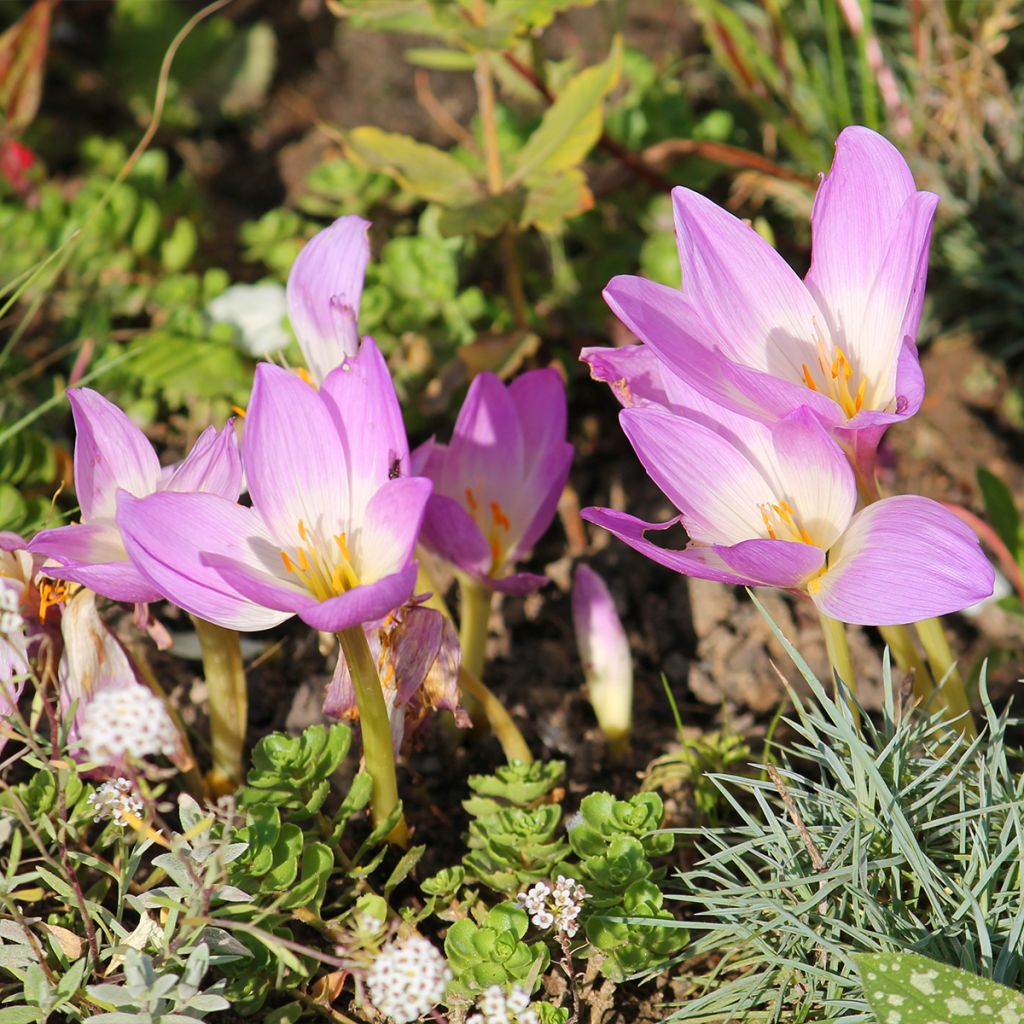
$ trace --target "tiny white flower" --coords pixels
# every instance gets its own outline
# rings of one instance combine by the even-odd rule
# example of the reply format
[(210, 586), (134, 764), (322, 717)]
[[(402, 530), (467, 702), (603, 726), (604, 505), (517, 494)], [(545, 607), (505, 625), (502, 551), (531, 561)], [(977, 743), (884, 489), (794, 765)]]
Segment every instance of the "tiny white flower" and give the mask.
[(419, 1018), (440, 1002), (452, 975), (443, 956), (423, 937), (416, 935), (384, 947), (367, 974), (366, 983), (371, 1003), (383, 1014), (399, 1024), (406, 1024)]
[(144, 805), (130, 780), (122, 776), (103, 783), (94, 793), (89, 796), (88, 801), (94, 812), (94, 823), (109, 819), (122, 828), (129, 824), (125, 815), (129, 814), (138, 819), (143, 815)]
[(207, 305), (207, 313), (216, 321), (230, 324), (238, 331), (238, 346), (253, 358), (260, 358), (287, 347), (290, 338), (283, 322), (287, 311), (285, 287), (275, 282), (262, 282), (255, 284), (240, 283), (231, 286)]
[(177, 731), (162, 701), (143, 685), (132, 685), (103, 690), (87, 706), (81, 732), (81, 739), (87, 758), (98, 764), (107, 765), (120, 763), (124, 759), (138, 760), (156, 754), (173, 755), (177, 746)]

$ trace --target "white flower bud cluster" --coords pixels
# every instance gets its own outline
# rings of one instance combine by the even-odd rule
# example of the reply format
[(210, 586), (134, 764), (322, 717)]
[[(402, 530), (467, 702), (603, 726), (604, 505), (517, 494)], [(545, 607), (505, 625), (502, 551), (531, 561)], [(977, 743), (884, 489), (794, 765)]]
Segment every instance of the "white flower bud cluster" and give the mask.
[(177, 746), (177, 731), (161, 700), (141, 684), (103, 690), (90, 702), (86, 710), (81, 732), (81, 738), (86, 756), (95, 763), (105, 765), (116, 764), (125, 759), (137, 760), (159, 753), (172, 756)]
[(430, 942), (419, 935), (393, 942), (383, 948), (367, 974), (366, 983), (371, 1003), (383, 1014), (399, 1024), (404, 1024), (416, 1020), (440, 1002), (452, 975), (445, 959)]
[(129, 823), (125, 815), (129, 814), (140, 819), (144, 810), (144, 805), (131, 781), (123, 776), (104, 782), (87, 800), (94, 811), (94, 822), (110, 819), (118, 826), (126, 827)]
[(465, 1024), (539, 1024), (539, 1017), (536, 1011), (530, 1007), (530, 996), (526, 989), (515, 985), (507, 995), (500, 986), (495, 985), (486, 989), (479, 998), (477, 1006), (479, 1012), (469, 1015)]
[(529, 914), (533, 924), (540, 929), (553, 929), (571, 939), (578, 931), (578, 917), (588, 893), (574, 878), (559, 875), (552, 889), (546, 882), (538, 882), (526, 892), (518, 894), (517, 901)]

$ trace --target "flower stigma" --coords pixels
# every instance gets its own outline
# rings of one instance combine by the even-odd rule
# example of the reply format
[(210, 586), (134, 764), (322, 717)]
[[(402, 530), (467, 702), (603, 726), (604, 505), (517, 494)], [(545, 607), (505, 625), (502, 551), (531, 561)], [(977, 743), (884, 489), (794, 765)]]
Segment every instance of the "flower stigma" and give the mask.
[(300, 518), (298, 525), (298, 531), (302, 544), (295, 547), (295, 555), (291, 556), (284, 548), (280, 549), (281, 556), (285, 569), (319, 600), (324, 601), (344, 593), (359, 585), (359, 579), (352, 565), (352, 559), (345, 531), (333, 537), (333, 545), (325, 543), (321, 537), (309, 530)]

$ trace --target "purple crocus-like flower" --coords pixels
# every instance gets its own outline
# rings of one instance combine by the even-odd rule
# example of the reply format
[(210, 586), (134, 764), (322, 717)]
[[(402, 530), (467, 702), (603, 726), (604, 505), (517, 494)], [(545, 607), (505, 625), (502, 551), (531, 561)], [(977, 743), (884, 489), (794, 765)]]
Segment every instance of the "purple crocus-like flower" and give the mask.
[(587, 683), (589, 697), (602, 731), (610, 740), (618, 741), (629, 735), (632, 721), (633, 672), (631, 655), (628, 640), (607, 585), (599, 574), (584, 564), (579, 564), (575, 571), (572, 594), (572, 615), (576, 640)]
[(162, 469), (155, 451), (143, 432), (116, 406), (92, 389), (68, 390), (76, 428), (74, 463), (75, 485), (81, 511), (81, 523), (39, 532), (29, 544), (31, 552), (52, 558), (59, 564), (45, 568), (48, 576), (78, 582), (113, 600), (142, 603), (159, 600), (163, 595), (129, 560), (116, 520), (116, 504), (119, 491), (140, 497), (156, 492), (207, 492), (235, 501), (241, 490), (241, 464), (234, 430), (230, 422), (221, 432), (210, 426), (200, 436), (190, 453), (180, 464)]
[[(681, 513), (666, 523), (650, 523), (611, 509), (586, 508), (582, 517), (605, 528), (654, 561), (685, 574), (732, 584), (778, 587), (807, 594), (824, 614), (846, 622), (869, 625), (902, 624), (959, 610), (990, 594), (995, 576), (973, 533), (935, 501), (915, 496), (888, 497), (856, 512), (857, 494), (854, 474), (843, 452), (812, 412), (803, 407), (767, 425), (715, 404), (676, 378), (666, 406), (646, 398), (620, 412), (620, 423), (649, 475)], [(690, 543), (681, 551), (659, 546), (646, 537), (647, 530), (665, 530), (679, 522), (686, 528)], [(651, 378), (641, 374), (629, 392), (650, 392)]]
[(414, 452), (414, 465), (434, 482), (434, 492), (428, 505), (421, 539), (425, 545), (467, 575), (505, 593), (527, 593), (543, 585), (547, 578), (529, 573), (507, 574), (506, 569), (530, 550), (550, 524), (569, 472), (573, 451), (566, 439), (566, 404), (563, 380), (553, 368), (526, 372), (506, 387), (493, 373), (482, 373), (474, 379), (458, 416), (449, 446), (428, 441)]
[(812, 210), (812, 267), (803, 282), (757, 231), (697, 193), (681, 187), (673, 191), (677, 240), (682, 271), (682, 291), (634, 277), (616, 277), (604, 293), (614, 313), (672, 369), (704, 393), (736, 411), (771, 423), (806, 405), (850, 451), (856, 463), (867, 466), (887, 425), (914, 414), (925, 392), (915, 342), (922, 306), (933, 217), (938, 197), (917, 189), (906, 162), (888, 140), (868, 129), (854, 125), (839, 134), (832, 171), (823, 178)]
[(360, 341), (357, 322), (365, 272), (370, 254), (368, 236), (369, 222), (357, 216), (349, 215), (340, 218), (312, 238), (300, 252), (290, 272), (287, 287), (287, 302), (289, 318), (312, 378), (319, 385), (331, 371), (358, 353)]
[(203, 619), (237, 630), (265, 629), (295, 614), (317, 630), (336, 631), (383, 618), (411, 596), (417, 569), (411, 558), (431, 487), (430, 480), (408, 476), (409, 457), (404, 425), (387, 366), (372, 340), (367, 338), (356, 357), (347, 359), (325, 378), (319, 391), (290, 372), (266, 363), (259, 365), (245, 423), (243, 460), (252, 508), (213, 494), (160, 492), (141, 499), (120, 491), (117, 518), (128, 552), (143, 576), (172, 602)]

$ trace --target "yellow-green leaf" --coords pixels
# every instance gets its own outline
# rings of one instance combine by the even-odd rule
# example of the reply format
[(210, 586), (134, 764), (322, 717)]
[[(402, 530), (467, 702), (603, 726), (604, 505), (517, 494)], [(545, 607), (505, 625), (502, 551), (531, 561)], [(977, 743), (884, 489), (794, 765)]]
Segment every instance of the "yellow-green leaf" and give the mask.
[(544, 115), (540, 124), (519, 152), (511, 181), (529, 181), (537, 176), (550, 174), (576, 167), (600, 138), (603, 124), (603, 100), (619, 80), (622, 60), (622, 40), (616, 35), (608, 57), (602, 64), (586, 69), (573, 78)]
[(522, 226), (534, 226), (543, 231), (553, 231), (560, 227), (565, 220), (588, 210), (593, 206), (593, 196), (588, 187), (583, 172), (578, 169), (570, 169), (540, 180), (529, 189), (520, 222)]
[(520, 219), (525, 199), (519, 189), (483, 198), (471, 203), (446, 208), (440, 217), (438, 226), (441, 234), (447, 237), (473, 234), (478, 236), (491, 237), (499, 233), (508, 224)]
[(390, 176), (408, 191), (421, 198), (445, 204), (463, 203), (478, 190), (477, 182), (470, 170), (449, 154), (439, 149), (416, 141), (408, 136), (386, 132), (369, 126), (352, 129), (345, 137), (348, 157), (366, 169)]

